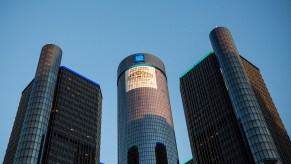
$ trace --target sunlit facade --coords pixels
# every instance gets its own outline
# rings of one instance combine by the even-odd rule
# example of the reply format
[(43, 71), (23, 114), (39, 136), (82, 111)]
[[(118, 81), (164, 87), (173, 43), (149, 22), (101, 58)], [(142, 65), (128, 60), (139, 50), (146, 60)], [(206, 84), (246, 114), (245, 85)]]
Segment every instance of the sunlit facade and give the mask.
[(144, 164), (167, 163), (174, 164), (178, 163), (178, 156), (176, 142), (169, 98), (165, 68), (161, 60), (153, 55), (144, 53), (130, 55), (121, 62), (118, 68), (118, 78), (117, 82), (118, 88), (118, 163), (121, 164), (134, 163)]

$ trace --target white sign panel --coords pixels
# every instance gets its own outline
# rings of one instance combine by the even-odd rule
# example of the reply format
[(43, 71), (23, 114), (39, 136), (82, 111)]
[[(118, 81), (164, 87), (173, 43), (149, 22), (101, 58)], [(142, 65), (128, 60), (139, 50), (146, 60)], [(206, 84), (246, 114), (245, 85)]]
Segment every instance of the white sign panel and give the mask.
[(126, 88), (126, 92), (130, 91), (130, 90), (142, 87), (148, 87), (157, 89), (156, 76), (155, 69), (154, 67), (146, 66), (138, 66), (129, 69), (125, 72), (126, 84), (125, 82)]

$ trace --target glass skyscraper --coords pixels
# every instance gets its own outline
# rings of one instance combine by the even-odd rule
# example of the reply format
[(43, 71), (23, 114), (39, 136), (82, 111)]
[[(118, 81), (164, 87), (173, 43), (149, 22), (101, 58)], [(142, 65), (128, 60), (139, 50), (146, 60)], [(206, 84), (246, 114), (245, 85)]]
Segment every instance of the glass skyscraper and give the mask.
[(43, 148), (48, 126), (50, 111), (52, 106), (52, 102), (54, 93), (54, 89), (56, 84), (58, 71), (61, 61), (62, 53), (61, 49), (55, 45), (50, 44), (43, 47), (41, 53), (36, 73), (34, 79), (28, 103), (26, 112), (24, 117), (23, 124), (20, 134), (16, 152), (15, 154), (14, 163), (18, 164), (27, 163), (35, 163), (40, 162), (39, 159), (41, 159)]
[(164, 65), (160, 59), (150, 54), (144, 53), (138, 53), (126, 57), (120, 64), (118, 68), (117, 80), (118, 90), (118, 164), (155, 164), (157, 163), (164, 164), (168, 163), (173, 164), (179, 163), (173, 122), (172, 117), (165, 69)]
[(3, 163), (7, 164), (12, 163), (27, 163), (31, 164), (36, 163), (93, 163), (99, 162), (101, 119), (101, 113), (102, 97), (99, 84), (96, 83), (73, 71), (63, 66), (60, 68), (61, 56), (61, 50), (58, 46), (51, 44), (43, 46), (35, 77), (29, 85), (23, 91), (18, 110)]
[(198, 163), (211, 163), (215, 162), (230, 163), (290, 163), (291, 154), (291, 143), (289, 138), (262, 78), (258, 68), (239, 55), (231, 36), (230, 32), (224, 27), (217, 27), (210, 34), (210, 39), (215, 53), (209, 53), (197, 64), (192, 67), (180, 77), (180, 84), (183, 103), (192, 151), (197, 157)]

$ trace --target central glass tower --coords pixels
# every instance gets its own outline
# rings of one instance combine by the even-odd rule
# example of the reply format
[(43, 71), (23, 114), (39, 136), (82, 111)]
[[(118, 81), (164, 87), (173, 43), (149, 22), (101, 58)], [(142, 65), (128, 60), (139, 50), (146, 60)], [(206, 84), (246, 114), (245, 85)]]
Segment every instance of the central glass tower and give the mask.
[(179, 163), (176, 142), (169, 98), (165, 68), (163, 62), (158, 58), (150, 54), (142, 53), (127, 56), (120, 64), (118, 68), (117, 82), (118, 88), (118, 164), (148, 164), (165, 163), (174, 164)]

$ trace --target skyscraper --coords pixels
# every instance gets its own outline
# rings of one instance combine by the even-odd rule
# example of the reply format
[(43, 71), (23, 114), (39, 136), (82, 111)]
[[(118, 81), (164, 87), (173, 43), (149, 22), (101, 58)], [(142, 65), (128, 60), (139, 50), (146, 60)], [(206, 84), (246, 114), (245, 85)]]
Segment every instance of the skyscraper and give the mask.
[(23, 122), (15, 155), (14, 159), (14, 163), (37, 163), (42, 157), (44, 142), (47, 132), (48, 125), (50, 112), (52, 105), (54, 90), (56, 84), (58, 71), (61, 61), (62, 53), (61, 49), (57, 46), (49, 44), (43, 47), (41, 53), (38, 65), (32, 86), (27, 107)]
[(48, 44), (43, 47), (36, 75), (32, 82), (25, 88), (23, 92), (5, 156), (4, 163), (81, 163), (95, 163), (99, 162), (101, 119), (101, 113), (102, 97), (99, 84), (96, 83), (73, 71), (63, 66), (60, 68), (61, 54), (61, 49), (54, 44)]
[(262, 113), (267, 124), (269, 130), (275, 143), (277, 149), (282, 162), (282, 163), (287, 164), (291, 163), (291, 142), (286, 130), (277, 110), (264, 81), (261, 74), (260, 73), (259, 69), (255, 66), (242, 57), (241, 56), (243, 66), (249, 80), (253, 89), (261, 109)]
[(55, 98), (53, 104), (50, 121), (48, 135), (45, 146), (44, 158), (43, 159), (44, 163), (73, 163), (92, 164), (99, 163), (100, 153), (101, 122), (102, 100), (102, 96), (99, 84), (96, 83), (66, 67), (60, 66), (58, 79), (55, 91)]
[(167, 163), (174, 164), (179, 163), (175, 136), (168, 91), (166, 74), (164, 65), (160, 59), (150, 54), (142, 53), (127, 56), (120, 64), (118, 68), (117, 78), (118, 92), (118, 164), (134, 164), (138, 163), (143, 164)]
[(210, 52), (198, 63), (182, 76), (181, 75), (180, 82), (181, 92), (188, 131), (193, 157), (195, 154), (198, 163), (252, 163), (251, 156), (240, 132), (238, 123), (235, 116), (224, 80), (214, 53)]
[(265, 85), (258, 68), (239, 55), (229, 31), (226, 28), (220, 27), (213, 30), (210, 34), (211, 42), (215, 53), (209, 53), (180, 77), (180, 85), (182, 98), (192, 151), (197, 157), (199, 163), (210, 163), (214, 162), (233, 163), (290, 163), (291, 154), (290, 147), (290, 140)]

